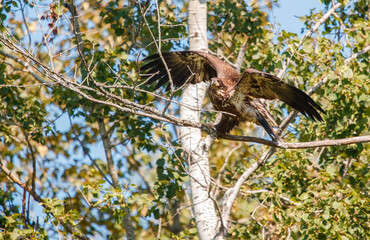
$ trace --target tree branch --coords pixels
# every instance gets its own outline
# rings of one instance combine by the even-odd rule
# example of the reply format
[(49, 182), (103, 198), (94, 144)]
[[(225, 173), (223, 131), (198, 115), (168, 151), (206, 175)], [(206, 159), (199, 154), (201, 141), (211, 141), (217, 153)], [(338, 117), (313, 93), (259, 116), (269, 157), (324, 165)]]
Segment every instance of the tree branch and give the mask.
[(113, 186), (113, 184), (107, 177), (99, 166), (89, 153), (89, 151), (87, 147), (84, 144), (79, 138), (77, 133), (73, 126), (72, 120), (70, 116), (68, 114), (68, 116), (72, 131), (74, 135), (73, 139), (79, 143), (84, 153), (85, 154), (86, 154), (92, 163), (98, 170), (101, 174), (104, 179), (112, 186)]
[(236, 69), (238, 73), (240, 73), (242, 65), (246, 51), (247, 43), (247, 38), (244, 43), (241, 46), (235, 63)]
[(224, 139), (245, 142), (251, 142), (258, 143), (277, 148), (290, 149), (314, 148), (321, 147), (334, 146), (351, 145), (349, 144), (365, 143), (370, 142), (370, 135), (353, 137), (349, 138), (341, 139), (319, 140), (320, 141), (302, 142), (293, 143), (281, 142), (277, 142), (264, 139), (260, 138), (244, 136), (230, 135), (222, 135), (221, 138)]
[(365, 47), (360, 51), (356, 53), (355, 53), (344, 61), (345, 64), (347, 65), (353, 60), (359, 56), (366, 53), (366, 52), (370, 51), (370, 45), (368, 45)]
[[(232, 206), (236, 198), (241, 187), (244, 183), (259, 167), (263, 165), (266, 160), (271, 157), (276, 150), (276, 147), (272, 147), (260, 158), (247, 169), (237, 181), (233, 188), (229, 189), (225, 194), (223, 200), (223, 210), (222, 214), (223, 216), (224, 224), (227, 224), (230, 217)], [(330, 16), (335, 10), (341, 6), (341, 3), (338, 3), (331, 8), (306, 34), (302, 39), (298, 45), (297, 49), (302, 45), (305, 38), (310, 37)], [(294, 110), (289, 116), (279, 127), (278, 133), (280, 136), (282, 132), (293, 119), (297, 113)], [(285, 73), (294, 54), (293, 53), (287, 62), (283, 69), (278, 75), (281, 79), (285, 74)], [(313, 91), (317, 89), (327, 81), (327, 77), (324, 77), (323, 81), (317, 84), (316, 86), (312, 88), (311, 95)], [(323, 142), (319, 144), (324, 144)], [(297, 147), (293, 145), (292, 147)]]
[(29, 71), (25, 71), (27, 72), (39, 82), (43, 84), (47, 83), (40, 77), (33, 72), (31, 66), (30, 68), (30, 64), (27, 63), (12, 55), (5, 52), (1, 50), (0, 49), (0, 54), (4, 56), (5, 57), (9, 58), (13, 60), (26, 68)]
[(225, 227), (226, 226), (227, 226), (229, 220), (232, 207), (233, 204), (238, 194), (241, 187), (248, 178), (261, 166), (262, 166), (266, 159), (268, 159), (274, 153), (276, 148), (271, 148), (271, 151), (266, 152), (263, 156), (250, 166), (241, 176), (237, 181), (234, 186), (226, 191), (222, 201), (223, 205), (222, 210), (222, 214)]
[[(54, 82), (78, 94), (82, 97), (93, 102), (98, 103), (104, 105), (111, 106), (121, 111), (130, 113), (135, 114), (141, 116), (148, 117), (157, 120), (175, 124), (179, 126), (186, 126), (198, 128), (203, 128), (202, 124), (198, 122), (186, 120), (181, 119), (171, 114), (164, 113), (154, 108), (144, 105), (139, 104), (126, 99), (120, 97), (116, 95), (105, 91), (104, 93), (93, 88), (87, 86), (81, 85), (71, 80), (65, 79), (61, 74), (57, 73), (52, 70), (47, 66), (41, 62), (34, 56), (19, 46), (10, 41), (3, 33), (0, 33), (0, 42), (11, 50), (21, 54), (24, 58), (28, 60), (31, 66), (37, 71)], [(113, 99), (122, 104), (122, 105), (113, 102), (102, 100), (95, 98), (83, 91), (84, 90), (90, 91), (101, 97)]]
[(315, 24), (305, 35), (301, 40), (298, 45), (289, 58), (284, 66), (284, 68), (279, 72), (278, 76), (279, 78), (283, 78), (295, 53), (303, 43), (306, 38), (311, 37), (314, 32), (333, 14), (337, 8), (339, 8), (342, 4), (340, 3), (338, 3), (332, 7), (325, 15), (318, 20)]
[[(19, 53), (31, 62), (30, 65), (42, 74), (56, 83), (73, 91), (85, 98), (93, 102), (114, 107), (121, 111), (139, 115), (157, 120), (171, 123), (180, 126), (186, 126), (200, 128), (204, 131), (211, 132), (208, 125), (197, 122), (181, 119), (170, 114), (163, 114), (163, 112), (149, 106), (141, 105), (115, 95), (106, 91), (100, 92), (95, 89), (75, 83), (75, 82), (67, 80), (59, 74), (54, 72), (49, 68), (40, 62), (32, 55), (8, 40), (4, 37), (3, 33), (0, 33), (0, 41), (11, 50)], [(265, 139), (242, 136), (237, 136), (225, 135), (220, 138), (238, 141), (254, 142), (276, 147), (280, 147), (275, 143)], [(88, 90), (102, 97), (113, 99), (123, 104), (123, 106), (119, 105), (116, 103), (97, 99), (89, 95), (81, 90)], [(295, 116), (296, 112), (294, 110), (283, 122), (280, 126), (280, 132), (285, 129)], [(307, 92), (310, 95), (321, 86), (326, 83), (328, 79), (326, 77)], [(352, 60), (370, 50), (369, 45), (361, 51), (353, 55), (344, 61), (351, 59)], [(281, 145), (282, 148), (304, 148), (296, 145), (290, 145), (284, 142), (285, 146)], [(305, 145), (310, 143), (301, 143)]]
[[(105, 154), (107, 159), (107, 163), (110, 175), (112, 179), (113, 187), (115, 188), (119, 187), (119, 182), (117, 170), (114, 164), (110, 144), (109, 135), (107, 134), (105, 124), (103, 118), (98, 118), (98, 123), (100, 134), (102, 138)], [(72, 15), (72, 26), (73, 26), (72, 30), (74, 34), (77, 41), (77, 49), (84, 67), (88, 73), (87, 78), (93, 81), (91, 74), (90, 66), (88, 66), (85, 56), (83, 52), (83, 41), (81, 36), (81, 32), (79, 24), (77, 17), (77, 10), (74, 4), (74, 0), (70, 0), (69, 9)], [(135, 230), (132, 223), (130, 210), (128, 206), (124, 208), (125, 214), (123, 217), (123, 225), (126, 231), (126, 236), (128, 240), (136, 240), (135, 234)], [(82, 77), (82, 71), (81, 74)]]
[(33, 188), (24, 183), (18, 178), (11, 173), (9, 169), (5, 166), (5, 161), (2, 159), (0, 159), (0, 167), (7, 177), (15, 183), (19, 185), (22, 189), (26, 190), (36, 201), (40, 203), (44, 203), (44, 200), (39, 196), (37, 194)]
[[(0, 160), (0, 168), (10, 180), (17, 184), (31, 195), (35, 201), (39, 202), (43, 206), (45, 202), (35, 191), (35, 190), (30, 187), (26, 184), (22, 182), (19, 178), (12, 174), (9, 169), (5, 166), (5, 162), (1, 157)], [(77, 234), (75, 230), (74, 232), (73, 226), (67, 223), (61, 222), (66, 231), (79, 239), (85, 240), (89, 240), (89, 238), (85, 236)], [(49, 214), (53, 215), (53, 212)]]
[(296, 205), (301, 205), (301, 203), (292, 201), (292, 200), (285, 196), (281, 194), (278, 194), (272, 191), (265, 189), (260, 189), (258, 190), (249, 190), (245, 191), (243, 195), (249, 195), (247, 194), (253, 195), (261, 193), (267, 193), (273, 195), (279, 196), (282, 199), (288, 202), (293, 205), (298, 206)]

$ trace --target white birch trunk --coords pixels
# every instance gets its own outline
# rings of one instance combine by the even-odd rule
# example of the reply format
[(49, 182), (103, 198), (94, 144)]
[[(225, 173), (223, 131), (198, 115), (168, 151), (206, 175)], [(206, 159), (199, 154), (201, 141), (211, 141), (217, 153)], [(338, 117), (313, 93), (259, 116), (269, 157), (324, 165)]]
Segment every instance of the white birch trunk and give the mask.
[[(201, 240), (218, 239), (218, 234), (219, 220), (215, 208), (214, 202), (210, 197), (209, 193), (210, 187), (210, 174), (208, 152), (210, 143), (202, 138), (200, 129), (185, 127), (180, 127), (180, 136), (182, 147), (187, 154), (189, 166), (191, 193), (194, 214), (199, 237)], [(188, 16), (189, 38), (190, 50), (196, 50), (207, 51), (207, 12), (205, 0), (190, 0), (189, 5)], [(181, 103), (184, 103), (180, 108), (180, 114), (182, 119), (196, 121), (200, 121), (200, 112), (207, 88), (206, 84), (201, 83), (194, 85), (189, 85), (184, 88)], [(183, 106), (187, 106), (191, 105), (193, 109)]]

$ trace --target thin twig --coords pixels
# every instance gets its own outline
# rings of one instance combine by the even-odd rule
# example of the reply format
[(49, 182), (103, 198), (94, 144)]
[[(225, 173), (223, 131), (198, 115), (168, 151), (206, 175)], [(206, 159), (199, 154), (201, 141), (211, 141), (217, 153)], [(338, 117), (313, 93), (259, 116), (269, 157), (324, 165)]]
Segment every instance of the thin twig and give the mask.
[[(77, 14), (77, 10), (74, 4), (74, 0), (69, 0), (69, 9), (72, 15), (72, 20), (73, 32), (77, 41), (77, 49), (79, 53), (82, 62), (88, 74), (87, 73), (86, 79), (90, 80), (94, 82), (92, 75), (91, 77), (91, 71), (95, 69), (96, 64), (92, 69), (91, 67), (94, 58), (92, 57), (89, 65), (88, 65), (83, 52), (83, 41), (81, 35), (78, 19), (76, 18)], [(110, 143), (109, 136), (106, 132), (105, 124), (103, 118), (98, 118), (98, 124), (103, 143), (105, 154), (107, 159), (107, 163), (110, 175), (112, 179), (113, 187), (115, 188), (119, 187), (119, 182), (117, 170), (114, 164), (111, 149)], [(125, 213), (123, 217), (123, 225), (126, 231), (127, 239), (132, 240), (136, 240), (135, 234), (135, 230), (131, 218), (130, 208), (128, 206), (124, 208)], [(82, 68), (81, 73), (82, 75)]]
[[(42, 205), (44, 205), (45, 201), (30, 187), (26, 184), (23, 183), (19, 178), (12, 174), (10, 170), (5, 166), (5, 162), (1, 157), (0, 159), (0, 168), (11, 181), (17, 184), (23, 189), (29, 193), (33, 198), (36, 201)], [(67, 230), (67, 232), (71, 234), (79, 239), (86, 240), (90, 239), (84, 235), (80, 235), (76, 233), (76, 232), (71, 225), (66, 223), (62, 223), (63, 227)], [(53, 215), (51, 212), (49, 213)]]
[(253, 195), (261, 193), (266, 193), (271, 194), (277, 196), (293, 205), (298, 206), (296, 205), (300, 205), (302, 204), (298, 202), (298, 203), (293, 201), (287, 197), (283, 195), (279, 194), (281, 195), (275, 193), (275, 192), (268, 190), (264, 189), (261, 189), (257, 190), (248, 190), (243, 192), (244, 194), (248, 194)]
[(227, 155), (223, 164), (219, 170), (218, 171), (217, 177), (215, 183), (215, 187), (213, 191), (213, 196), (217, 196), (220, 184), (221, 178), (224, 172), (226, 167), (228, 164), (230, 158), (232, 154), (242, 146), (242, 145), (239, 141), (239, 144), (235, 147), (231, 149)]
[(333, 14), (337, 8), (339, 8), (342, 4), (340, 3), (338, 3), (332, 7), (324, 16), (319, 19), (315, 24), (305, 35), (298, 44), (296, 48), (293, 51), (293, 52), (290, 57), (287, 61), (286, 65), (284, 65), (284, 68), (279, 72), (278, 76), (279, 78), (283, 78), (291, 61), (294, 56), (296, 52), (301, 46), (306, 38), (307, 38), (311, 37), (314, 32)]
[(68, 117), (71, 127), (71, 129), (74, 135), (74, 137), (73, 139), (79, 143), (84, 153), (85, 154), (86, 154), (92, 163), (98, 170), (106, 181), (112, 186), (113, 186), (113, 184), (106, 176), (102, 170), (96, 162), (89, 153), (89, 151), (87, 147), (84, 144), (79, 138), (73, 126), (73, 124), (70, 115), (68, 115)]
[(25, 67), (25, 68), (30, 71), (27, 72), (39, 82), (44, 84), (47, 83), (47, 82), (33, 72), (31, 67), (30, 64), (19, 59), (19, 58), (12, 55), (1, 50), (0, 49), (0, 54), (4, 56), (5, 57), (11, 58), (11, 59)]

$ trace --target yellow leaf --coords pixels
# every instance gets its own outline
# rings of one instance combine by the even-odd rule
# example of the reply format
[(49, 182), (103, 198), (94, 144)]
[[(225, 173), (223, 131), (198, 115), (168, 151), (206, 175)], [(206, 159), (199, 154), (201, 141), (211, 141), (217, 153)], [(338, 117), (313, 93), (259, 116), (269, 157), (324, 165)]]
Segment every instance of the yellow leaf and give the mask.
[(37, 148), (39, 153), (41, 157), (45, 157), (48, 151), (48, 147), (47, 147), (43, 145), (38, 145)]

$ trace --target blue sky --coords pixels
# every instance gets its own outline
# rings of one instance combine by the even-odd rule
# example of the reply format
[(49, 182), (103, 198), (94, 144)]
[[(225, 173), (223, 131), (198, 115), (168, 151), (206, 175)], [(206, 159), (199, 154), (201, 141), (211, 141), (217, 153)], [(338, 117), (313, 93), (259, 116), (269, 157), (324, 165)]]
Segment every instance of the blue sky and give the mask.
[[(304, 27), (303, 23), (298, 18), (299, 16), (303, 16), (310, 13), (310, 9), (316, 8), (318, 10), (323, 10), (325, 6), (321, 4), (319, 0), (307, 0), (303, 1), (293, 0), (279, 0), (279, 7), (274, 7), (272, 13), (274, 17), (274, 22), (280, 24), (278, 31), (284, 29), (285, 31), (297, 33), (300, 36), (305, 33), (301, 34), (301, 28)], [(65, 115), (56, 121), (57, 129), (62, 132), (66, 131), (70, 128), (68, 117)], [(101, 142), (95, 146), (92, 152), (93, 158), (100, 158), (105, 161), (104, 149)], [(34, 215), (41, 215), (41, 207), (35, 206), (34, 211)], [(74, 121), (78, 121), (81, 119), (74, 119)]]
[[(301, 34), (301, 30), (304, 26), (303, 22), (298, 19), (298, 17), (306, 15), (310, 13), (310, 9), (316, 8), (316, 10), (324, 10), (324, 5), (318, 0), (307, 0), (303, 1), (293, 0), (280, 0), (279, 3), (279, 7), (274, 7), (272, 13), (273, 19), (274, 17), (274, 22), (280, 24), (277, 29), (278, 33), (282, 30), (295, 33), (299, 36), (305, 35), (306, 30)], [(106, 160), (105, 157), (104, 148), (102, 142), (100, 141), (91, 149), (91, 153), (94, 158), (98, 158), (104, 161)], [(66, 113), (55, 122), (57, 128), (60, 132), (64, 132), (68, 131), (70, 127), (69, 120)], [(82, 118), (76, 118), (71, 120), (74, 122), (82, 122), (85, 120)], [(91, 161), (87, 160), (88, 164)], [(73, 158), (73, 156), (70, 157)]]
[(301, 28), (304, 27), (303, 22), (298, 19), (299, 16), (303, 16), (309, 14), (311, 9), (316, 8), (316, 10), (324, 10), (324, 5), (318, 0), (299, 0), (301, 1), (295, 0), (279, 0), (279, 7), (273, 9), (273, 14), (275, 18), (276, 23), (280, 24), (279, 30), (284, 29), (285, 31), (297, 33), (299, 35), (301, 35)]
[[(303, 1), (291, 0), (281, 0), (279, 3), (279, 7), (274, 7), (272, 13), (275, 22), (280, 24), (277, 29), (279, 33), (279, 31), (283, 30), (296, 33), (300, 36), (304, 35), (307, 30), (302, 33), (301, 34), (301, 30), (304, 26), (303, 22), (298, 19), (298, 17), (303, 16), (309, 14), (310, 9), (316, 8), (318, 10), (323, 10), (325, 6), (321, 4), (319, 0), (307, 0)], [(93, 158), (98, 158), (104, 161), (106, 160), (105, 155), (103, 144), (100, 140), (96, 145), (90, 148)], [(69, 115), (65, 114), (55, 122), (56, 126), (59, 131), (64, 132), (68, 131), (70, 127), (68, 116)], [(76, 118), (71, 120), (74, 122), (82, 122), (85, 120), (82, 118)], [(87, 163), (90, 163), (90, 161), (86, 159)], [(71, 156), (72, 159), (75, 156)]]

